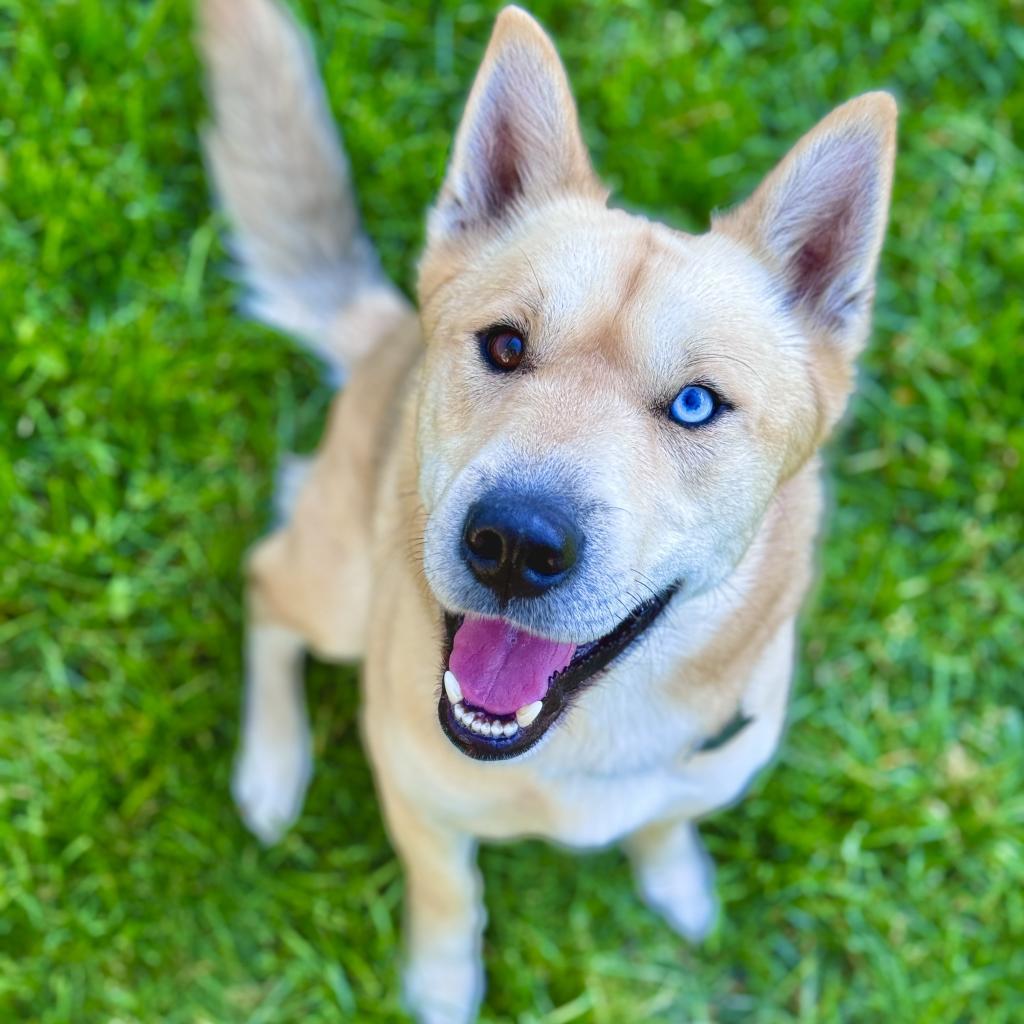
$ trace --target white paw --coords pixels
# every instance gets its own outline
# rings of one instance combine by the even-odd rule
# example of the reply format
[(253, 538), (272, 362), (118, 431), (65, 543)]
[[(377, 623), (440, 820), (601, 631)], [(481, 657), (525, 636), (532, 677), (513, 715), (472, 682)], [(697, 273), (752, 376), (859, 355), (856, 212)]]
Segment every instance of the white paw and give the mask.
[(421, 955), (411, 959), (404, 972), (404, 991), (407, 1004), (417, 1024), (471, 1024), (476, 1018), (484, 987), (482, 965), (475, 956), (451, 957)]
[(244, 823), (263, 844), (270, 845), (278, 841), (299, 816), (311, 773), (311, 763), (308, 740), (304, 736), (293, 742), (262, 743), (249, 739), (245, 740), (234, 770), (232, 792)]
[(718, 906), (714, 885), (714, 867), (710, 857), (701, 848), (692, 856), (682, 857), (655, 865), (643, 864), (637, 870), (637, 883), (640, 894), (648, 906), (659, 914), (677, 933), (690, 942), (696, 943), (705, 939), (712, 929), (717, 916)]

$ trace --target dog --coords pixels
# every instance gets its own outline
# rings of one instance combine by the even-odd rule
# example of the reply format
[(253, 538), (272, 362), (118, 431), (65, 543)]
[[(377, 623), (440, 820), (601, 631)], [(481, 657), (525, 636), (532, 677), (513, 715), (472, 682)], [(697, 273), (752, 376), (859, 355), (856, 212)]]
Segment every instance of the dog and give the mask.
[(363, 663), (361, 726), (388, 829), (406, 874), (407, 1004), (421, 1023), (452, 1024), (474, 1020), (483, 993), (481, 884), (474, 861), (478, 842), (532, 836), (580, 848), (622, 843), (644, 900), (687, 940), (704, 937), (716, 917), (711, 867), (694, 823), (737, 799), (779, 744), (793, 667), (795, 622), (810, 581), (823, 501), (818, 451), (844, 412), (869, 329), (876, 268), (887, 220), (895, 151), (897, 104), (883, 91), (860, 96), (835, 109), (799, 142), (748, 199), (696, 237), (610, 206), (581, 138), (571, 89), (553, 44), (532, 17), (514, 6), (501, 11), (466, 105), (418, 268), (418, 313), (386, 278), (359, 223), (345, 159), (306, 38), (274, 0), (201, 0), (200, 42), (208, 71), (212, 117), (204, 145), (253, 315), (307, 341), (344, 382), (316, 457), (292, 472), (284, 523), (254, 548), (247, 562), (246, 688), (234, 794), (248, 828), (269, 844), (296, 820), (310, 776), (310, 742), (301, 682), (302, 654)]

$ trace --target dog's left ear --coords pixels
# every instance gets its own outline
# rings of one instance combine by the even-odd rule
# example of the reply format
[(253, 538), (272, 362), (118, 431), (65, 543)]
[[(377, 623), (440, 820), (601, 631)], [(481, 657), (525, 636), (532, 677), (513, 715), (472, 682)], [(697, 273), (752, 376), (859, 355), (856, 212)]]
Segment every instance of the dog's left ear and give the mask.
[(603, 201), (606, 195), (593, 173), (579, 128), (576, 109), (565, 73), (553, 44), (533, 18), (512, 5), (500, 13), (472, 89), (457, 134), (445, 182), (429, 223), (430, 241), (456, 237), (503, 222), (518, 206), (538, 203), (561, 194), (583, 194)]
[(841, 346), (846, 356), (855, 356), (866, 339), (874, 291), (874, 278), (888, 214), (895, 151), (897, 107), (888, 92), (867, 93), (839, 107), (806, 134), (744, 204), (714, 221), (714, 228), (746, 242), (777, 276), (787, 305), (802, 314), (813, 333)]

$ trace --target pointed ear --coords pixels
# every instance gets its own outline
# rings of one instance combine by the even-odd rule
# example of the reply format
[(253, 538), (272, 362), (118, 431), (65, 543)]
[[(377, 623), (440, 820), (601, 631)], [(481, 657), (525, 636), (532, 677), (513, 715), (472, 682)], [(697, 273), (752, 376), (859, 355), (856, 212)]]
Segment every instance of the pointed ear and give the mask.
[(812, 330), (844, 346), (853, 356), (866, 339), (874, 290), (874, 278), (888, 214), (895, 151), (897, 107), (889, 93), (877, 92), (863, 95), (837, 108), (806, 134), (744, 204), (715, 221), (714, 227), (750, 245), (777, 275), (788, 306), (805, 315)]
[(481, 66), (475, 79), (457, 135), (446, 179), (429, 222), (431, 240), (454, 236), (502, 221), (517, 205), (537, 202), (559, 194), (585, 194), (603, 201), (606, 194), (594, 176), (578, 125), (577, 114), (566, 75), (552, 43), (534, 19), (517, 7), (507, 7), (500, 13)]

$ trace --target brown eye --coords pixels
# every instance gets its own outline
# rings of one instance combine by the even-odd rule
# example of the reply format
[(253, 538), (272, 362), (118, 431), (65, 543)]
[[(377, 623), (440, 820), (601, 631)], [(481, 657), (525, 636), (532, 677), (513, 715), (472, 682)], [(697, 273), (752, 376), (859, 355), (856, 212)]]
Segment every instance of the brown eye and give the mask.
[(521, 364), (525, 351), (525, 343), (522, 337), (515, 332), (507, 329), (500, 328), (487, 332), (482, 339), (482, 349), (485, 360), (494, 368), (504, 372), (514, 371)]

